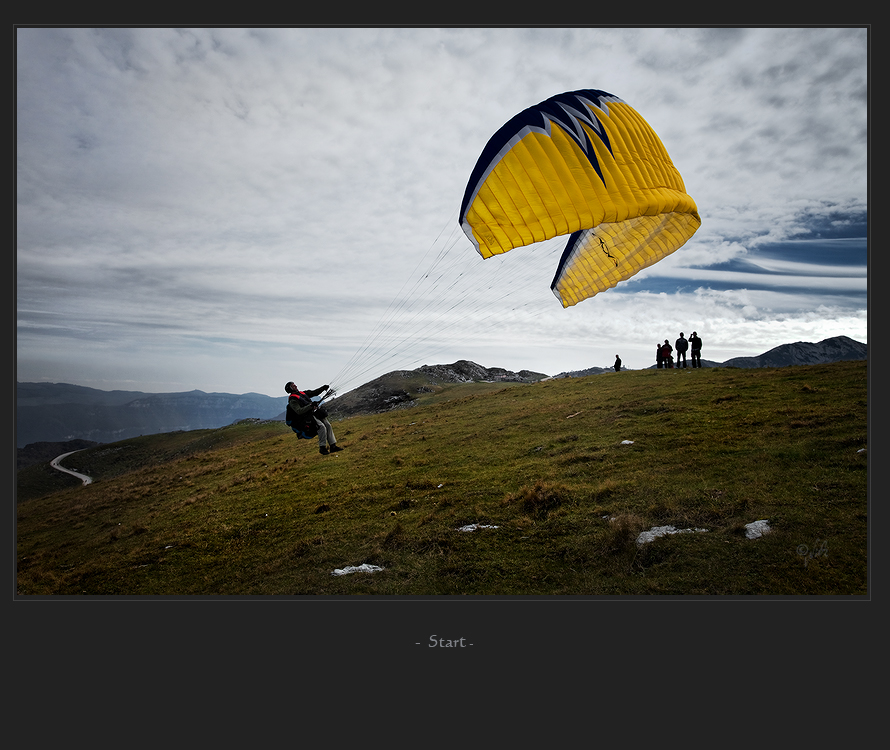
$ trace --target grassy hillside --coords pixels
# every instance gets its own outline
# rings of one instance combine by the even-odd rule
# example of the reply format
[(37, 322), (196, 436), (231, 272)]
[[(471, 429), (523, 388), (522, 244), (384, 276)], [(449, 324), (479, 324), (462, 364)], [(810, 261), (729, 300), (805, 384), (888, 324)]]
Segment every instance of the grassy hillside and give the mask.
[[(867, 363), (862, 361), (777, 369), (639, 370), (523, 385), (467, 384), (431, 394), (417, 407), (333, 423), (344, 452), (321, 457), (314, 441), (300, 441), (281, 423), (240, 424), (221, 429), (151, 436), (98, 447), (72, 456), (67, 465), (95, 477), (88, 487), (40, 466), (18, 473), (18, 594), (461, 595), (597, 595), (754, 594), (863, 595), (867, 593), (867, 411)], [(664, 524), (707, 531), (669, 535), (638, 546), (638, 533)], [(757, 539), (746, 539), (745, 524), (768, 518), (773, 532)], [(385, 568), (379, 572), (334, 576), (333, 570), (365, 563)], [(460, 532), (468, 524), (495, 527)]]

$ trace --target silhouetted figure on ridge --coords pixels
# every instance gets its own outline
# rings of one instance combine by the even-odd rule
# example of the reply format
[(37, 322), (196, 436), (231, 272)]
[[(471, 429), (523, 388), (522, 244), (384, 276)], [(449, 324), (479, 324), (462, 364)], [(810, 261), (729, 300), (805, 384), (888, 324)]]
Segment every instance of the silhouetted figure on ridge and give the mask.
[(688, 341), (684, 337), (684, 333), (680, 332), (679, 337), (675, 342), (675, 348), (677, 353), (676, 364), (677, 368), (681, 367), (681, 359), (682, 361), (682, 367), (686, 369), (686, 353), (688, 349)]
[(702, 342), (697, 333), (694, 330), (689, 340), (692, 365), (693, 368), (701, 368), (701, 352)]

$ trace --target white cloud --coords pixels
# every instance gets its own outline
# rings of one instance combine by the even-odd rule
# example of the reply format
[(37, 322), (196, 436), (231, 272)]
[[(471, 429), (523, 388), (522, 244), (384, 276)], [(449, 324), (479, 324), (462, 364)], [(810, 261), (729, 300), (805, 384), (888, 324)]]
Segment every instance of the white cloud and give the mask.
[[(477, 260), (454, 222), (467, 177), (486, 140), (512, 113), (561, 91), (592, 87), (612, 91), (640, 110), (664, 141), (703, 217), (702, 229), (684, 248), (625, 285), (636, 294), (607, 293), (563, 311), (547, 289), (555, 262), (545, 251), (533, 259), (530, 276), (514, 279), (532, 303), (517, 313), (506, 303), (463, 314), (479, 323), (455, 327), (461, 335), (443, 335), (443, 357), (483, 357), (486, 364), (553, 371), (591, 366), (593, 356), (612, 362), (616, 343), (641, 351), (621, 358), (647, 357), (655, 320), (670, 330), (715, 321), (710, 340), (754, 347), (734, 354), (756, 354), (780, 342), (775, 337), (841, 329), (862, 341), (867, 333), (862, 295), (866, 288), (860, 256), (847, 269), (763, 255), (767, 243), (799, 238), (816, 226), (837, 229), (866, 212), (866, 33), (864, 29), (36, 29), (17, 30), (17, 215), (18, 377), (90, 383), (181, 384), (181, 389), (278, 392), (281, 377), (323, 382), (346, 363), (391, 301), (397, 301), (427, 251), (447, 251), (457, 267)], [(682, 292), (659, 295), (646, 290), (668, 278)], [(765, 271), (740, 277), (742, 261)], [(709, 284), (733, 285), (737, 291), (708, 292)], [(444, 295), (433, 313), (445, 318)], [(107, 362), (115, 348), (127, 357)]]

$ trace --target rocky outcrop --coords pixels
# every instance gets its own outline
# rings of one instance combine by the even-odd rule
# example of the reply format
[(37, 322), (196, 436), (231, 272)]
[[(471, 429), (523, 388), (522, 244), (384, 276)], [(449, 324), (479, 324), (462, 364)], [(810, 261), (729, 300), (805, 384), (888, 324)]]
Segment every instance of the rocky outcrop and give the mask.
[(527, 370), (523, 370), (517, 373), (501, 368), (487, 368), (467, 360), (460, 360), (449, 365), (424, 365), (416, 371), (429, 375), (436, 382), (493, 382), (497, 381), (508, 382), (535, 382), (547, 378), (546, 374), (532, 372)]
[(443, 365), (426, 365), (411, 371), (401, 370), (390, 372), (325, 404), (330, 416), (337, 419), (360, 414), (372, 414), (399, 409), (410, 408), (416, 404), (418, 396), (440, 390), (449, 384), (479, 382), (517, 382), (530, 383), (545, 379), (547, 375), (526, 370), (514, 372), (501, 368), (488, 368), (467, 360), (460, 360), (454, 363)]

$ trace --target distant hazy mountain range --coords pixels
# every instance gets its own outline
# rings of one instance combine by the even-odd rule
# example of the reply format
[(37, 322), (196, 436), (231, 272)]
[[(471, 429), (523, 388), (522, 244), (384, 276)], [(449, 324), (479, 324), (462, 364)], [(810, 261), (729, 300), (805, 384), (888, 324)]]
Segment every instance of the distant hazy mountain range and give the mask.
[[(141, 435), (222, 427), (242, 419), (284, 419), (286, 396), (276, 398), (254, 393), (237, 395), (196, 391), (177, 393), (153, 394), (130, 391), (105, 391), (67, 384), (39, 383), (17, 383), (16, 443), (19, 448), (33, 443), (60, 443), (77, 440), (107, 443)], [(545, 374), (524, 370), (517, 373), (500, 368), (486, 368), (472, 362), (462, 360), (449, 365), (424, 366), (415, 370), (391, 372), (326, 403), (333, 418), (362, 413), (375, 413), (413, 405), (417, 395), (434, 391), (449, 383), (489, 381), (516, 382), (533, 382), (547, 378)], [(804, 342), (782, 345), (755, 357), (739, 357), (720, 363), (702, 360), (703, 367), (781, 367), (867, 358), (867, 346), (844, 336), (827, 339), (816, 344)], [(555, 377), (576, 377), (612, 371), (611, 367), (590, 369), (564, 373)]]
[(245, 418), (273, 419), (284, 412), (287, 396), (276, 398), (254, 393), (242, 394), (208, 393), (198, 390), (189, 392), (156, 394), (128, 391), (105, 391), (67, 384), (43, 383), (17, 383), (16, 444), (20, 447), (36, 442), (60, 442), (78, 439), (107, 443), (141, 435), (220, 427)]

